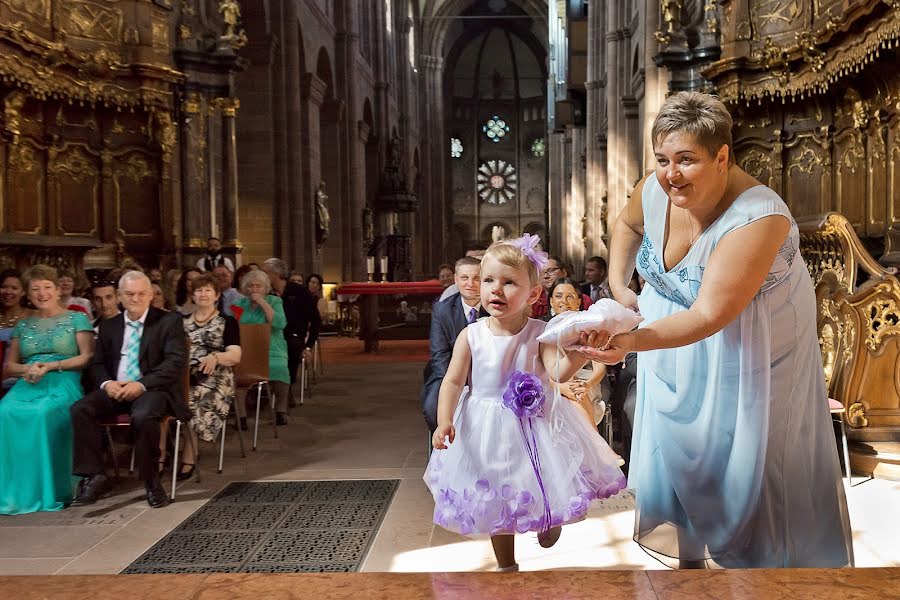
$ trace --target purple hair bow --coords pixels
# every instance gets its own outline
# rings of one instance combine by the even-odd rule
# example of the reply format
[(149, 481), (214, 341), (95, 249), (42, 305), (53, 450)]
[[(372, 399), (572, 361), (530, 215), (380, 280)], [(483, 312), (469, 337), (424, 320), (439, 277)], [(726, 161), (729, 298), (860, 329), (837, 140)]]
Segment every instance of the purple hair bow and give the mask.
[(522, 237), (508, 241), (510, 244), (520, 249), (525, 257), (529, 259), (535, 266), (539, 274), (543, 271), (549, 261), (549, 257), (547, 253), (537, 248), (540, 243), (540, 236), (525, 233)]

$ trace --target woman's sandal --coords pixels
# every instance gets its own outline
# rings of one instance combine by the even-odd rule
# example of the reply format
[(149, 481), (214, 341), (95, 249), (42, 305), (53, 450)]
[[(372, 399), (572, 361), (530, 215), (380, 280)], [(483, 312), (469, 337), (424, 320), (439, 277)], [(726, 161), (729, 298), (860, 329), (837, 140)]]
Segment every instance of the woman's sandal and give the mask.
[(539, 532), (537, 536), (540, 545), (544, 548), (550, 548), (557, 542), (561, 534), (561, 526), (555, 526), (548, 530)]

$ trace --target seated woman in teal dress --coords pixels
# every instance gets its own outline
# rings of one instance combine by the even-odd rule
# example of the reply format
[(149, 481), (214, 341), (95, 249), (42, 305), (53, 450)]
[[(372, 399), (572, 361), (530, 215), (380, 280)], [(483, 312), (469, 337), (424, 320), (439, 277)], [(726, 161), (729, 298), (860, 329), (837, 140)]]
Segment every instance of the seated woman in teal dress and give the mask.
[[(269, 382), (276, 401), (276, 424), (285, 426), (289, 400), (290, 378), (288, 366), (288, 358), (287, 343), (283, 333), (287, 323), (282, 299), (271, 293), (271, 283), (267, 274), (261, 270), (252, 270), (245, 274), (240, 283), (240, 291), (243, 296), (234, 301), (232, 312), (241, 324), (256, 324), (269, 323), (271, 327), (269, 358)], [(246, 407), (244, 401), (237, 401), (237, 413), (241, 421), (241, 427), (245, 429), (246, 419)]]
[(13, 332), (7, 374), (21, 378), (0, 401), (0, 514), (20, 514), (38, 511), (60, 510), (72, 501), (74, 484), (72, 473), (72, 430), (69, 407), (83, 396), (80, 371), (87, 366), (93, 355), (93, 329), (86, 315), (61, 308), (56, 269), (43, 265), (36, 265), (25, 274), (28, 297), (37, 310), (34, 315), (19, 320)]
[[(610, 286), (617, 302), (639, 308), (645, 319), (638, 330), (613, 337), (606, 351), (591, 355), (609, 364), (620, 363), (628, 352), (638, 352), (636, 410), (629, 483), (636, 495), (635, 540), (650, 552), (680, 560), (681, 567), (702, 567), (708, 558), (725, 567), (839, 567), (853, 564), (852, 539), (817, 339), (815, 297), (811, 279), (799, 251), (799, 230), (782, 198), (735, 165), (732, 149), (732, 120), (723, 104), (709, 95), (683, 91), (666, 99), (654, 123), (652, 133), (657, 170), (639, 183), (614, 227), (610, 252)], [(646, 284), (639, 298), (628, 288), (635, 262)]]

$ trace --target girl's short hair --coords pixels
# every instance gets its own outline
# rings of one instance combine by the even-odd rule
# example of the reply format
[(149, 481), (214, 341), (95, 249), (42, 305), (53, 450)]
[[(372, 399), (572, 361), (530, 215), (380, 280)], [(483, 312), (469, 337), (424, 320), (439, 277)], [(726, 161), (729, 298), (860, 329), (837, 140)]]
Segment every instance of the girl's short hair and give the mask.
[(716, 97), (698, 92), (683, 91), (671, 95), (663, 104), (654, 121), (651, 132), (652, 143), (655, 150), (672, 133), (683, 133), (692, 137), (714, 157), (723, 145), (728, 146), (729, 166), (734, 164), (732, 137), (733, 119), (724, 104)]
[(482, 263), (488, 256), (492, 256), (502, 264), (517, 269), (525, 269), (528, 273), (531, 286), (535, 286), (539, 285), (540, 277), (536, 266), (529, 258), (525, 256), (520, 248), (510, 243), (510, 240), (501, 240), (492, 244), (485, 253)]

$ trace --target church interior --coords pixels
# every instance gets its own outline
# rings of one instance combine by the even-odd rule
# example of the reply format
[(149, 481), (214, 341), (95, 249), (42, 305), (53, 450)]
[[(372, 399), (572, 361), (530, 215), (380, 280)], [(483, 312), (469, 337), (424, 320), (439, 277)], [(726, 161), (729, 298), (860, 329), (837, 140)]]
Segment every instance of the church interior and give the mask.
[[(893, 598), (900, 589), (900, 59), (900, 0), (0, 0), (0, 345), (7, 351), (29, 289), (4, 305), (7, 279), (22, 279), (36, 264), (52, 267), (102, 335), (104, 285), (121, 293), (129, 271), (142, 271), (159, 290), (160, 310), (194, 309), (197, 325), (204, 304), (190, 295), (193, 276), (221, 298), (257, 298), (244, 277), (258, 271), (287, 314), (289, 379), (244, 385), (237, 360), (232, 393), (211, 440), (203, 436), (192, 464), (178, 458), (193, 434), (171, 415), (160, 439), (161, 482), (172, 503), (149, 508), (127, 418), (103, 424), (103, 456), (112, 489), (95, 503), (17, 513), (0, 513), (0, 596), (12, 598), (137, 597), (436, 598), (618, 595), (623, 598)], [(781, 197), (796, 221), (800, 252), (815, 290), (816, 329), (856, 560), (848, 569), (726, 569), (709, 560), (708, 571), (673, 570), (634, 542), (635, 498), (631, 488), (593, 503), (584, 520), (567, 526), (554, 548), (542, 549), (533, 533), (516, 537), (519, 574), (496, 574), (490, 539), (459, 535), (435, 524), (435, 500), (423, 480), (432, 445), (419, 401), (438, 296), (453, 282), (456, 261), (503, 239), (537, 235), (556, 266), (578, 281), (599, 256), (605, 275), (613, 229), (640, 181), (657, 168), (652, 125), (668, 97), (682, 91), (714, 94), (733, 116), (733, 159), (741, 169)], [(628, 463), (623, 412), (611, 408), (599, 432)], [(291, 341), (290, 289), (310, 300), (313, 313)], [(257, 356), (249, 354), (240, 309), (242, 363), (265, 362), (269, 333)], [(14, 429), (2, 421), (7, 384), (0, 399), (0, 444)], [(0, 448), (0, 489), (10, 478)]]

